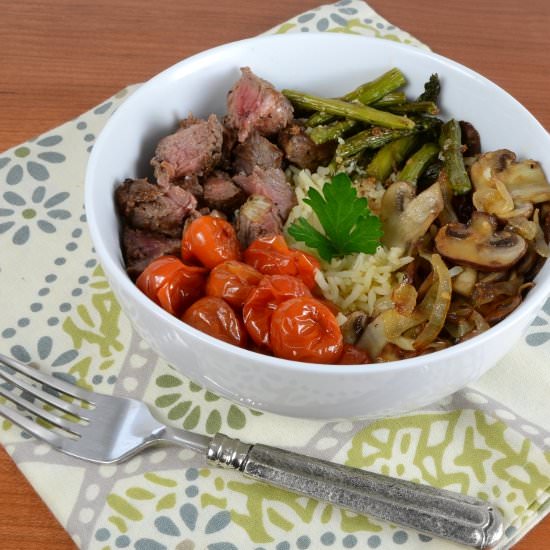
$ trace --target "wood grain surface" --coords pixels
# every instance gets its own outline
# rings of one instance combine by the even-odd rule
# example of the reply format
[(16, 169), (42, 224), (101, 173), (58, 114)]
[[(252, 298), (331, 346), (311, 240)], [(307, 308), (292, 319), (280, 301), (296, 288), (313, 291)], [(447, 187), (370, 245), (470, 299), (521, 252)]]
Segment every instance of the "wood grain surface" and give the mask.
[[(95, 0), (52, 0), (48, 2), (0, 0), (0, 49), (2, 61), (0, 71), (0, 152), (58, 125), (86, 111), (128, 84), (144, 81), (175, 62), (207, 48), (258, 34), (299, 13), (319, 5), (319, 0), (242, 0), (238, 1), (160, 0)], [(431, 46), (434, 51), (469, 66), (503, 87), (528, 108), (546, 128), (550, 130), (550, 2), (546, 0), (437, 0), (370, 0), (370, 5), (384, 17)], [(0, 448), (0, 542), (0, 547), (15, 550), (35, 550), (39, 548), (62, 550), (75, 548), (74, 544), (14, 465), (4, 450)], [(548, 517), (515, 546), (515, 550), (536, 550), (550, 547), (550, 521)]]

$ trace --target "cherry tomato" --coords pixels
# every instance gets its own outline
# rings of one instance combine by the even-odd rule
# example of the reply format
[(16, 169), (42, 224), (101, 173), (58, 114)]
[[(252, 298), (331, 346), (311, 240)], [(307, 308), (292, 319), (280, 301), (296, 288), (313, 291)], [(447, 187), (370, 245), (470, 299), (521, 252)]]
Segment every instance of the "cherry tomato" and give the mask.
[(221, 218), (206, 215), (193, 220), (185, 230), (182, 238), (181, 255), (183, 260), (191, 262), (197, 261), (210, 269), (227, 260), (238, 260), (240, 256), (240, 245), (235, 230), (231, 224)]
[(322, 363), (337, 363), (342, 353), (343, 347), (343, 337), (335, 316), (326, 306), (314, 298), (300, 297), (288, 300), (280, 304), (272, 316), (270, 328), (270, 341), (274, 354), (278, 357), (299, 361)]
[(203, 295), (206, 282), (207, 270), (201, 267), (187, 265), (174, 256), (161, 256), (150, 263), (137, 279), (136, 284), (140, 290), (164, 309), (170, 313), (179, 317), (186, 308)]
[(194, 303), (186, 310), (182, 317), (182, 321), (203, 332), (221, 340), (240, 347), (245, 347), (247, 338), (246, 331), (241, 321), (229, 304), (219, 297), (209, 296), (205, 296)]
[(251, 291), (258, 285), (263, 275), (251, 266), (242, 262), (234, 260), (230, 260), (219, 264), (213, 268), (209, 275), (206, 287), (206, 295), (221, 297), (233, 307), (240, 309), (242, 308)]
[(244, 258), (246, 262), (254, 267), (259, 271), (267, 275), (282, 274), (296, 276), (300, 277), (310, 289), (315, 288), (315, 273), (319, 269), (320, 265), (317, 259), (311, 255), (301, 251), (289, 248), (283, 236), (279, 235), (276, 236), (263, 237), (254, 241), (244, 252)]
[(339, 359), (338, 364), (343, 365), (362, 364), (366, 364), (371, 362), (370, 358), (367, 351), (358, 348), (353, 345), (349, 344), (344, 344), (342, 354)]
[(252, 340), (259, 346), (270, 347), (270, 337), (269, 333), (272, 315), (279, 305), (285, 301), (300, 296), (311, 296), (311, 292), (301, 279), (286, 275), (268, 275), (263, 277), (258, 285), (250, 294), (243, 307), (243, 316), (245, 325)]

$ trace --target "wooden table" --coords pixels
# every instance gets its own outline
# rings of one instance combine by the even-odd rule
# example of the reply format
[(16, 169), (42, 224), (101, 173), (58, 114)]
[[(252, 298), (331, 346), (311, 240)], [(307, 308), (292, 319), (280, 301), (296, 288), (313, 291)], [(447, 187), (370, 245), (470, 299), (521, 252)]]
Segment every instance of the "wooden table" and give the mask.
[[(0, 0), (0, 49), (2, 61), (0, 72), (0, 152), (75, 117), (130, 83), (141, 82), (177, 61), (207, 48), (261, 33), (296, 14), (319, 5), (319, 0), (263, 0), (217, 1), (120, 0), (116, 2), (79, 0), (22, 1)], [(550, 54), (550, 4), (545, 0), (460, 0), (392, 0), (370, 0), (370, 5), (386, 18), (428, 44), (437, 52), (461, 62), (493, 80), (517, 98), (550, 130)], [(59, 550), (74, 548), (73, 543), (5, 453), (0, 448), (0, 538), (3, 547), (15, 550), (33, 550), (44, 547)], [(516, 546), (517, 550), (547, 548), (550, 537), (550, 518), (541, 524)]]

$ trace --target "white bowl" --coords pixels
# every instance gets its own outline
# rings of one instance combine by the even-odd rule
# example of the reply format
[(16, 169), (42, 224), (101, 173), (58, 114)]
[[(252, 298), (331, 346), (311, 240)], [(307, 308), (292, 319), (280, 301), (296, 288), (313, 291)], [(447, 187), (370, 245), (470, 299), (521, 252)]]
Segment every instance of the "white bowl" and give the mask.
[(185, 60), (164, 71), (146, 83), (124, 102), (108, 122), (94, 145), (87, 169), (85, 200), (89, 229), (102, 266), (123, 309), (143, 338), (149, 342), (159, 355), (190, 379), (208, 389), (237, 403), (260, 410), (298, 417), (325, 418), (376, 417), (401, 413), (432, 403), (456, 391), (481, 376), (513, 347), (550, 293), (550, 261), (546, 264), (521, 306), (495, 327), (471, 340), (429, 355), (390, 363), (349, 366), (316, 365), (282, 360), (234, 347), (189, 327), (157, 306), (136, 288), (125, 272), (119, 241), (119, 226), (113, 198), (114, 187), (126, 178), (141, 177), (149, 172), (149, 160), (159, 139), (173, 130), (179, 118), (184, 118), (191, 112), (197, 116), (225, 112), (226, 93), (238, 78), (241, 66), (250, 66), (254, 72), (279, 88), (295, 88), (325, 96), (338, 96), (394, 67), (400, 68), (410, 81), (407, 90), (411, 98), (420, 93), (429, 75), (437, 71), (442, 81), (442, 115), (471, 121), (481, 133), (483, 151), (509, 148), (521, 156), (541, 161), (546, 174), (550, 174), (550, 136), (530, 113), (502, 89), (478, 74), (441, 56), (388, 41), (355, 36), (324, 33), (279, 35), (254, 38), (218, 47)]

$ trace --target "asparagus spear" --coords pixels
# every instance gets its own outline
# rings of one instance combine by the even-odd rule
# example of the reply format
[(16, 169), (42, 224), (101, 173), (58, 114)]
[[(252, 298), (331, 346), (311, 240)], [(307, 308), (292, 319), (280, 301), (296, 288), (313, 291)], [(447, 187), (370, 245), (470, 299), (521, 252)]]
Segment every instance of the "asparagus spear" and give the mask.
[(432, 115), (436, 115), (439, 114), (439, 108), (434, 102), (430, 101), (415, 101), (413, 102), (407, 102), (397, 105), (391, 105), (387, 107), (387, 110), (397, 114), (418, 113), (424, 113)]
[(355, 128), (360, 124), (358, 121), (350, 119), (341, 119), (326, 125), (322, 125), (312, 128), (308, 131), (308, 135), (315, 144), (322, 144), (329, 141), (337, 139), (347, 132)]
[(407, 157), (418, 141), (418, 136), (414, 135), (408, 135), (400, 138), (385, 145), (379, 149), (374, 157), (368, 165), (366, 171), (367, 175), (375, 177), (380, 182), (384, 183), (394, 170), (396, 166), (400, 165)]
[(392, 92), (387, 94), (379, 100), (372, 103), (371, 106), (382, 109), (386, 108), (390, 106), (402, 104), (407, 101), (406, 94), (403, 92)]
[(428, 101), (437, 102), (441, 87), (439, 77), (437, 73), (435, 73), (430, 76), (429, 80), (425, 83), (424, 88), (424, 92), (418, 97), (417, 101)]
[(439, 148), (437, 144), (431, 142), (425, 144), (408, 159), (397, 177), (397, 181), (406, 181), (415, 185), (426, 168), (436, 159), (439, 152)]
[(376, 149), (396, 139), (432, 129), (441, 123), (437, 118), (421, 118), (416, 121), (415, 127), (411, 129), (392, 129), (375, 127), (364, 130), (355, 134), (347, 139), (337, 147), (335, 155), (336, 159), (344, 159), (366, 149)]
[(382, 127), (397, 129), (411, 129), (415, 125), (414, 121), (404, 116), (395, 115), (387, 112), (378, 110), (362, 104), (350, 103), (337, 99), (321, 98), (310, 94), (286, 89), (281, 92), (292, 102), (299, 107), (324, 112), (343, 117), (358, 120)]
[(343, 159), (354, 155), (366, 149), (376, 149), (394, 140), (412, 134), (411, 130), (402, 130), (386, 129), (375, 127), (361, 131), (355, 134), (346, 140), (337, 147), (335, 155), (336, 159)]
[[(362, 103), (367, 105), (379, 100), (389, 93), (395, 90), (406, 83), (405, 75), (397, 68), (392, 68), (381, 76), (372, 81), (368, 82), (349, 92), (339, 99), (348, 102), (357, 100)], [(311, 127), (326, 123), (333, 119), (333, 115), (328, 113), (320, 112), (311, 116), (306, 123), (306, 126)]]
[(469, 192), (471, 188), (471, 183), (465, 168), (462, 154), (461, 135), (461, 131), (459, 123), (455, 120), (451, 119), (442, 126), (439, 141), (443, 158), (444, 168), (454, 194), (459, 195)]
[[(327, 124), (320, 124), (310, 128), (308, 134), (315, 144), (320, 144), (337, 139), (349, 131), (359, 126), (359, 122), (351, 119), (338, 119)], [(402, 92), (392, 92), (384, 96), (384, 97), (372, 104), (376, 108), (385, 109), (391, 111), (393, 106), (400, 105), (406, 103), (406, 95)], [(310, 118), (312, 118), (323, 113), (317, 113)]]

